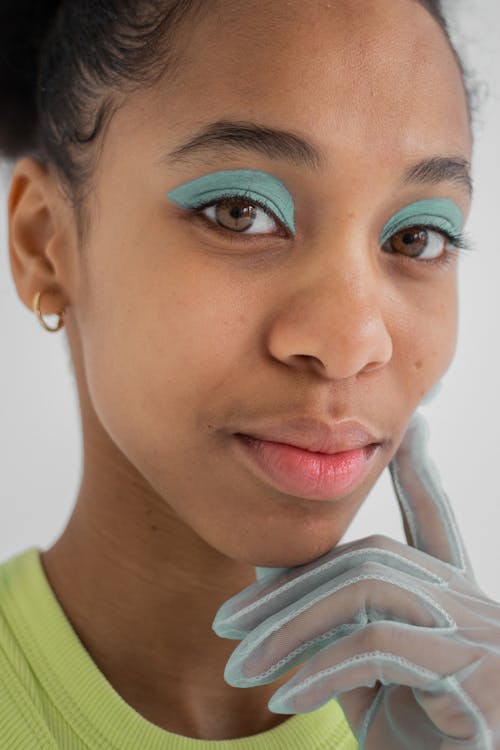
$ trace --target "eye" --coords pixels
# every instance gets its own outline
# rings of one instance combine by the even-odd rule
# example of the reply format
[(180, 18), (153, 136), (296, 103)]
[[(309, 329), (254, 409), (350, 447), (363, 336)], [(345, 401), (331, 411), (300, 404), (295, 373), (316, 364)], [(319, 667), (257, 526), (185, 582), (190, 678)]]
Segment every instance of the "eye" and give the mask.
[(250, 201), (243, 196), (224, 196), (211, 203), (198, 206), (190, 210), (211, 226), (216, 231), (220, 231), (227, 235), (233, 234), (240, 235), (262, 235), (271, 234), (281, 236), (288, 236), (288, 233), (270, 209), (254, 200)]
[(448, 256), (452, 254), (461, 243), (461, 237), (453, 237), (448, 233), (441, 229), (429, 226), (415, 226), (405, 228), (392, 235), (382, 246), (387, 252), (401, 254), (411, 259), (423, 262), (445, 262), (449, 260)]

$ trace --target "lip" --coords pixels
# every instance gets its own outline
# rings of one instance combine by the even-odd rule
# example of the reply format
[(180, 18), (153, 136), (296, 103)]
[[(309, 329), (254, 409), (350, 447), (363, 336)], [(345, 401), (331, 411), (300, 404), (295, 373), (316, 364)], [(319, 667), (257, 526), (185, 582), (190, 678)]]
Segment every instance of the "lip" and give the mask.
[(241, 434), (235, 434), (235, 442), (243, 459), (259, 477), (281, 491), (311, 500), (334, 500), (354, 490), (364, 479), (373, 466), (375, 457), (380, 452), (381, 444), (374, 444), (347, 451), (328, 454), (301, 449), (288, 444), (261, 440)]
[(362, 423), (353, 419), (338, 422), (331, 426), (327, 423), (316, 419), (302, 417), (266, 427), (237, 433), (260, 440), (286, 444), (308, 451), (333, 455), (337, 453), (359, 449), (375, 443), (385, 442), (383, 437), (375, 435)]

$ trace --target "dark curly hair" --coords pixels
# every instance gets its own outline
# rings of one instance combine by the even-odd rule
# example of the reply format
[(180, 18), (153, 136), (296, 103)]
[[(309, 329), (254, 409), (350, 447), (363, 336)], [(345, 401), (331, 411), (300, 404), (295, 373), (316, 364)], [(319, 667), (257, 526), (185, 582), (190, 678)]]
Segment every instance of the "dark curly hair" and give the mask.
[[(31, 154), (45, 164), (53, 164), (75, 212), (80, 241), (84, 244), (87, 222), (83, 212), (84, 195), (91, 187), (91, 177), (98, 158), (98, 149), (89, 147), (103, 132), (119, 105), (115, 92), (126, 93), (155, 84), (166, 70), (172, 81), (181, 71), (182, 49), (178, 42), (180, 30), (189, 22), (196, 22), (197, 15), (207, 10), (208, 0), (62, 0), (47, 0), (31, 2), (24, 0), (3, 0), (0, 10), (1, 47), (0, 58), (0, 155), (9, 160)], [(473, 109), (467, 72), (450, 38), (450, 34), (439, 0), (419, 0), (438, 21), (449, 41), (462, 73), (471, 113)]]

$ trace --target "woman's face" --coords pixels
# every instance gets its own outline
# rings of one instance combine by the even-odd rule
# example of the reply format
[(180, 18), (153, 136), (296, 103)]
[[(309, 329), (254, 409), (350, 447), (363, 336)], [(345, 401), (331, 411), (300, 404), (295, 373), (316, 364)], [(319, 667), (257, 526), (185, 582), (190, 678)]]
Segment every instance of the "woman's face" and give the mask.
[[(413, 166), (435, 157), (471, 160), (471, 139), (465, 95), (459, 69), (442, 31), (427, 11), (414, 0), (271, 2), (225, 2), (183, 32), (184, 55), (177, 79), (131, 95), (113, 118), (104, 140), (92, 202), (92, 225), (72, 297), (68, 326), (73, 350), (81, 346), (80, 388), (89, 390), (84, 412), (86, 448), (94, 441), (117, 462), (130, 463), (150, 486), (151, 497), (160, 497), (166, 516), (177, 514), (194, 533), (225, 556), (254, 565), (292, 566), (310, 561), (335, 545), (396, 450), (417, 405), (448, 368), (455, 352), (457, 331), (457, 260), (432, 264), (420, 259), (441, 257), (448, 247), (442, 234), (430, 234), (427, 249), (420, 233), (410, 242), (402, 230), (388, 243), (381, 239), (389, 221), (416, 202), (436, 199), (434, 215), (442, 215), (440, 198), (454, 203), (466, 219), (471, 197), (456, 165), (452, 175), (421, 168), (408, 177)], [(314, 501), (282, 491), (255, 473), (240, 455), (234, 434), (303, 415), (329, 422), (354, 418), (367, 423), (386, 440), (363, 483), (336, 500)], [(278, 199), (265, 179), (253, 184), (270, 206), (283, 208), (282, 222), (257, 208), (237, 219), (219, 203), (195, 216), (166, 195), (189, 182), (188, 196), (200, 196), (194, 180), (223, 170), (254, 170), (281, 181)], [(216, 120), (291, 132), (309, 141), (323, 159), (289, 159), (283, 147), (270, 153), (270, 138), (242, 146), (208, 139), (206, 146), (170, 163), (167, 155)], [(406, 228), (419, 212), (409, 208)], [(294, 231), (285, 231), (293, 212)]]

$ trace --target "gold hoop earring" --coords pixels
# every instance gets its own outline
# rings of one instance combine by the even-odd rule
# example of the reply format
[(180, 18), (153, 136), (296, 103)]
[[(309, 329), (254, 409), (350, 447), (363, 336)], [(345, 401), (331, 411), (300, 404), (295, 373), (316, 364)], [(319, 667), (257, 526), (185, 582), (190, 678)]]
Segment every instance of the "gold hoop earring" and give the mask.
[(33, 308), (41, 324), (44, 329), (50, 332), (56, 332), (62, 328), (64, 324), (64, 316), (65, 310), (58, 314), (59, 318), (56, 328), (49, 327), (44, 320), (40, 308), (40, 302), (41, 296), (47, 292), (51, 294), (55, 294), (53, 290), (43, 290), (38, 292), (34, 297), (33, 304)]

